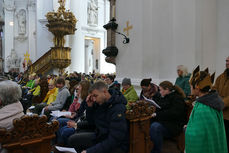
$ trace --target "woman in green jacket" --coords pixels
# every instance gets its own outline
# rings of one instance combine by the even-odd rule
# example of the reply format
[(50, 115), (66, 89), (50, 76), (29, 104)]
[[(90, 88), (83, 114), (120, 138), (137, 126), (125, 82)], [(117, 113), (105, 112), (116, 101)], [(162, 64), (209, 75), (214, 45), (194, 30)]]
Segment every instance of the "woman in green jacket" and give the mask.
[(122, 82), (122, 88), (123, 86), (121, 93), (122, 91), (122, 93), (126, 99), (128, 103), (127, 105), (127, 110), (129, 107), (129, 105), (128, 104), (134, 102), (135, 102), (139, 99), (137, 94), (134, 88), (131, 84), (131, 82), (130, 78), (124, 78)]

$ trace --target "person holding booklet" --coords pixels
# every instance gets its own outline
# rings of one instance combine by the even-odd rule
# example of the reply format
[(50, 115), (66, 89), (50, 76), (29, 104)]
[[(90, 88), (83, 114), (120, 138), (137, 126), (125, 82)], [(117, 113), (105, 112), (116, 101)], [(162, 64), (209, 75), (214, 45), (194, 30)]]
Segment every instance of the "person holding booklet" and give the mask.
[(153, 100), (157, 102), (159, 100), (160, 96), (159, 87), (155, 84), (151, 83), (152, 79), (150, 78), (148, 79), (143, 79), (140, 84), (142, 89), (141, 93), (140, 94), (140, 100), (144, 100), (146, 98), (144, 98), (145, 96), (148, 100), (149, 99)]
[[(87, 103), (86, 104), (86, 99), (88, 95), (88, 91), (90, 87), (90, 82), (85, 80), (86, 81), (81, 81), (79, 84), (77, 94), (78, 98), (77, 102), (80, 103), (80, 106), (74, 114), (75, 115), (63, 118), (59, 118), (57, 119), (60, 125), (59, 124), (59, 129), (57, 132), (57, 144), (67, 145), (68, 143), (68, 139), (71, 135), (75, 133), (77, 127), (77, 123), (79, 128), (80, 127), (78, 123), (77, 122), (81, 116), (83, 116), (86, 109)], [(82, 123), (81, 125), (83, 125)]]
[(154, 146), (151, 152), (152, 153), (160, 153), (162, 148), (163, 140), (164, 137), (167, 138), (173, 137), (179, 135), (183, 128), (186, 122), (186, 109), (185, 100), (184, 102), (185, 95), (182, 89), (168, 81), (164, 81), (159, 84), (159, 87), (161, 96), (157, 103), (161, 107), (156, 109), (156, 112), (151, 116), (153, 116), (152, 123), (150, 129), (150, 137), (154, 144)]

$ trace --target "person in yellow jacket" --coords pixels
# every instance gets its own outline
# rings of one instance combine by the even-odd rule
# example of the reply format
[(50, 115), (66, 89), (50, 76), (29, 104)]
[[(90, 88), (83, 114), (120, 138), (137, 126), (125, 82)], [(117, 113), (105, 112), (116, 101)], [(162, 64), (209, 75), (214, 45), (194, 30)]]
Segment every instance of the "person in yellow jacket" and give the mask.
[(49, 105), (51, 103), (56, 100), (56, 96), (58, 95), (58, 88), (55, 87), (54, 80), (51, 80), (49, 84), (49, 90), (46, 96), (43, 101), (44, 102)]
[(45, 106), (50, 104), (55, 101), (58, 94), (58, 88), (56, 88), (55, 84), (55, 80), (51, 80), (49, 83), (49, 90), (44, 99), (43, 102), (35, 106), (34, 111), (33, 109), (33, 113), (40, 114), (40, 113)]

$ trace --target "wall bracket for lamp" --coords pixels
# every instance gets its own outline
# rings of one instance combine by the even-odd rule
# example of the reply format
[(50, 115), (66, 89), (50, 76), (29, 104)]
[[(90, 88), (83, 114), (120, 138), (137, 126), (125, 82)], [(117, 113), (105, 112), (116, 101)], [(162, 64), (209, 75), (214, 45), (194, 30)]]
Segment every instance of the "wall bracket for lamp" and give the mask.
[(118, 34), (123, 36), (124, 37), (123, 44), (126, 44), (130, 42), (130, 39), (125, 35), (121, 33), (114, 30), (113, 31)]
[(114, 32), (118, 34), (123, 36), (124, 37), (123, 44), (126, 44), (130, 42), (130, 40), (127, 36), (120, 32), (117, 32), (116, 30), (118, 26), (117, 22), (116, 24), (116, 20), (117, 19), (113, 18), (109, 21), (109, 23), (103, 26), (106, 30), (110, 29)]

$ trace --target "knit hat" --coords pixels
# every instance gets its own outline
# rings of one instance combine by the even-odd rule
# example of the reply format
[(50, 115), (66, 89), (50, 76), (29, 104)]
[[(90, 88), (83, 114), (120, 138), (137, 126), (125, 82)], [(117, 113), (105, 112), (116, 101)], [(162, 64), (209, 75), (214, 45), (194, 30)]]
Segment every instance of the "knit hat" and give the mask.
[(129, 78), (124, 78), (122, 81), (122, 85), (131, 85), (131, 79)]

